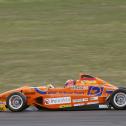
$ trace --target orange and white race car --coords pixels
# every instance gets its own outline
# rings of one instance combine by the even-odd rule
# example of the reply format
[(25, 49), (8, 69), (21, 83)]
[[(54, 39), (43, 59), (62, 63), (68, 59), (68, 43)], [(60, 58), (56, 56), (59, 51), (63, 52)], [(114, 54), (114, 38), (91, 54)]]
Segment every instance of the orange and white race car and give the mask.
[(126, 109), (126, 89), (124, 88), (119, 88), (105, 81), (93, 76), (85, 74), (81, 74), (80, 79), (75, 81), (73, 80), (68, 80), (63, 88), (54, 87), (53, 85), (36, 87), (31, 87), (27, 86), (21, 87), (17, 89), (11, 90), (0, 94), (0, 107), (1, 111), (4, 111), (9, 110), (15, 112), (17, 112), (22, 111), (31, 106), (34, 106), (40, 110), (80, 110), (87, 109), (91, 107), (95, 107), (102, 108), (107, 105), (107, 108), (111, 108), (115, 109), (120, 110)]

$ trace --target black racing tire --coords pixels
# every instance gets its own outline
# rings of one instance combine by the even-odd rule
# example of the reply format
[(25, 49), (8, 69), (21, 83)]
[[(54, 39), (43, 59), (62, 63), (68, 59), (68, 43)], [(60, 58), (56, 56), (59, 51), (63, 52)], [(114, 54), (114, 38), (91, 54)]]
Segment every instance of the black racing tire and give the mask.
[(125, 110), (126, 108), (126, 89), (122, 88), (115, 90), (110, 97), (109, 101), (110, 100), (109, 102), (112, 107), (117, 110)]
[(6, 101), (6, 105), (9, 110), (13, 112), (20, 112), (26, 109), (28, 105), (27, 104), (27, 100), (25, 95), (20, 92), (15, 92), (11, 94), (7, 97)]

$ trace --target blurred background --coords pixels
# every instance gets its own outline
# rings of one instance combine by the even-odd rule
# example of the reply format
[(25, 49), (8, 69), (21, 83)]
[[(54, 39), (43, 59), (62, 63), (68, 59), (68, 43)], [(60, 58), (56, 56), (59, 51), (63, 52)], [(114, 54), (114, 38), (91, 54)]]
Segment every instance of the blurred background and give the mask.
[(20, 86), (27, 85), (37, 86), (43, 83), (56, 83), (57, 86), (62, 86), (67, 79), (78, 79), (80, 72), (84, 72), (95, 76), (100, 77), (105, 80), (117, 85), (126, 85), (126, 66), (125, 68), (126, 60), (126, 0), (0, 0), (0, 91), (16, 88)]

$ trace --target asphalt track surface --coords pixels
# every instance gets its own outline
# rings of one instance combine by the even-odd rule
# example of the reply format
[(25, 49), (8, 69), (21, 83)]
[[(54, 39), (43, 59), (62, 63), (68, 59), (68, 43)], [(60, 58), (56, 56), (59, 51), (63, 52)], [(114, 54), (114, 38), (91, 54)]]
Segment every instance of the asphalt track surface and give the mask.
[(0, 126), (126, 126), (126, 111), (107, 110), (93, 110), (91, 111), (45, 111), (27, 112), (21, 112), (17, 113), (7, 112), (0, 112)]

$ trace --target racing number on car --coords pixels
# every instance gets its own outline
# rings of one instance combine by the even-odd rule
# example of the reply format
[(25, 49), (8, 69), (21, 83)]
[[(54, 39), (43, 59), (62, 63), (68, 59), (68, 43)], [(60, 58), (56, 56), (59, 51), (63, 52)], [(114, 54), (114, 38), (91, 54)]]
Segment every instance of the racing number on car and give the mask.
[(103, 91), (103, 87), (100, 87), (90, 86), (88, 91), (88, 95), (99, 96), (101, 96)]

